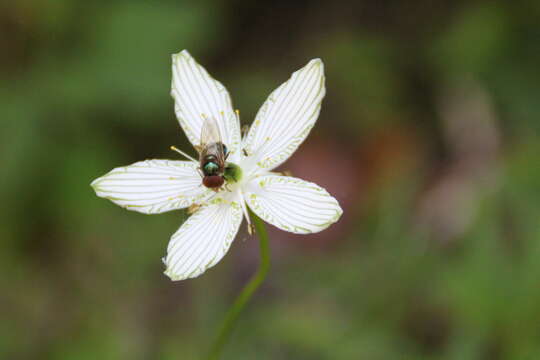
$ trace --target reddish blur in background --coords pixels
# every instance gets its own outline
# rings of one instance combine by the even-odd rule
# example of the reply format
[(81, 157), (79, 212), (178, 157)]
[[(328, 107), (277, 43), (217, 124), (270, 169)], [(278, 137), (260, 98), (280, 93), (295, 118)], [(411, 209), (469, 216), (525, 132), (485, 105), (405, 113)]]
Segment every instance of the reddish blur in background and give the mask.
[(225, 259), (198, 279), (172, 283), (163, 274), (162, 260), (169, 238), (187, 216), (182, 210), (153, 217), (127, 211), (95, 196), (89, 182), (113, 168), (147, 158), (178, 158), (168, 146), (191, 149), (176, 120), (170, 95), (171, 54), (187, 48), (231, 93), (244, 123), (249, 124), (267, 95), (313, 57), (324, 59), (328, 92), (316, 128), (284, 168), (297, 176), (319, 183), (337, 197), (345, 211), (341, 221), (318, 235), (301, 236), (270, 229), (273, 266), (268, 280), (242, 316), (223, 359), (447, 359), (540, 359), (540, 76), (540, 2), (536, 1), (273, 1), (57, 1), (22, 0), (0, 3), (0, 274), (0, 359), (199, 359), (205, 353), (228, 306), (258, 264), (257, 243), (242, 230)]

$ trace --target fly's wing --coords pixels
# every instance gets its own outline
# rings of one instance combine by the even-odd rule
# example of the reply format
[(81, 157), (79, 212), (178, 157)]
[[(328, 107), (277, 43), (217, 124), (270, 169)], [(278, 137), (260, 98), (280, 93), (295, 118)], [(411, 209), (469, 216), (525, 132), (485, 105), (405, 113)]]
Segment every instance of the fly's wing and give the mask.
[(200, 149), (200, 157), (201, 161), (208, 155), (214, 155), (216, 158), (220, 167), (224, 167), (225, 159), (225, 155), (223, 149), (222, 141), (218, 125), (216, 121), (213, 117), (207, 117), (204, 121), (201, 131), (201, 138), (199, 147)]
[(216, 143), (220, 143), (222, 142), (220, 133), (218, 125), (216, 121), (212, 116), (205, 118), (202, 126), (201, 133), (200, 148), (203, 149), (209, 145)]

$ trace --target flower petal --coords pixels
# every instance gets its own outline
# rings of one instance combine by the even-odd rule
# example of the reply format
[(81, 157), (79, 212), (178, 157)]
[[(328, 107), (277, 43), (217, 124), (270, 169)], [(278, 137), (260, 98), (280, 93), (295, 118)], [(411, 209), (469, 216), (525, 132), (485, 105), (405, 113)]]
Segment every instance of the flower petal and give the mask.
[(245, 189), (247, 202), (250, 208), (261, 218), (271, 224), (283, 230), (300, 234), (304, 234), (322, 231), (341, 217), (342, 210), (337, 201), (324, 189), (313, 183), (287, 176), (267, 175), (254, 178), (248, 183)]
[(168, 246), (167, 255), (164, 261), (167, 267), (165, 274), (175, 281), (199, 276), (222, 259), (228, 250), (237, 233), (242, 220), (242, 211), (237, 201), (228, 202), (221, 199), (217, 199), (199, 210), (188, 219), (172, 237)]
[(190, 142), (195, 146), (200, 144), (201, 131), (203, 122), (205, 117), (213, 117), (218, 124), (222, 140), (227, 146), (232, 155), (237, 151), (240, 140), (240, 126), (238, 118), (233, 110), (231, 100), (226, 89), (221, 83), (210, 76), (205, 69), (194, 60), (186, 49), (181, 52), (172, 56), (172, 83), (171, 94), (175, 101), (175, 113)]
[(304, 140), (315, 123), (319, 114), (322, 100), (325, 94), (324, 66), (320, 59), (313, 59), (306, 66), (292, 74), (291, 78), (272, 93), (260, 109), (243, 145), (249, 155), (249, 167), (257, 167), (270, 170), (285, 162)]
[(95, 190), (98, 196), (106, 198), (127, 209), (147, 214), (154, 214), (187, 207), (194, 203), (199, 202), (211, 196), (213, 192), (202, 185), (197, 163), (189, 161), (151, 160), (146, 160), (124, 167), (115, 168), (107, 174), (93, 181), (91, 185)]

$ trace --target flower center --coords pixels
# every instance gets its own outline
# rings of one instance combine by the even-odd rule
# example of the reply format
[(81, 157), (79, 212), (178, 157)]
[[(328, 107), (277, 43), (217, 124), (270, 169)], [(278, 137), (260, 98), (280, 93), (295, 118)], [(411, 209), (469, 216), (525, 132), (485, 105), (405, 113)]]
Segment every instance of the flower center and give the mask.
[(241, 167), (231, 162), (228, 162), (225, 167), (223, 176), (227, 182), (228, 183), (235, 183), (239, 182), (242, 178), (243, 172)]

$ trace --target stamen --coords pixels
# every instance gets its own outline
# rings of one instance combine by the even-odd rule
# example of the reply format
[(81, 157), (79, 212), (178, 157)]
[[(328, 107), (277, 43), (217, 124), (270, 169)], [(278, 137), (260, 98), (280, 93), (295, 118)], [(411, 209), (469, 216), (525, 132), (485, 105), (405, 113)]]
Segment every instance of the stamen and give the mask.
[[(245, 124), (241, 126), (241, 136), (244, 141), (247, 137), (250, 127), (249, 125)], [(238, 123), (240, 124), (240, 112), (237, 108), (235, 111), (237, 118)]]
[(240, 204), (244, 215), (248, 224), (247, 228), (248, 230), (249, 235), (253, 235), (253, 232), (254, 228), (251, 223), (249, 214), (248, 213), (245, 200), (241, 190), (239, 189), (238, 188), (238, 193), (240, 200)]
[(250, 126), (246, 124), (243, 124), (241, 128), (241, 134), (243, 139), (245, 140), (247, 138), (250, 128)]
[(174, 146), (171, 146), (170, 149), (174, 151), (179, 153), (188, 159), (197, 163), (198, 163), (198, 161), (194, 159), (194, 158), (180, 150)]

